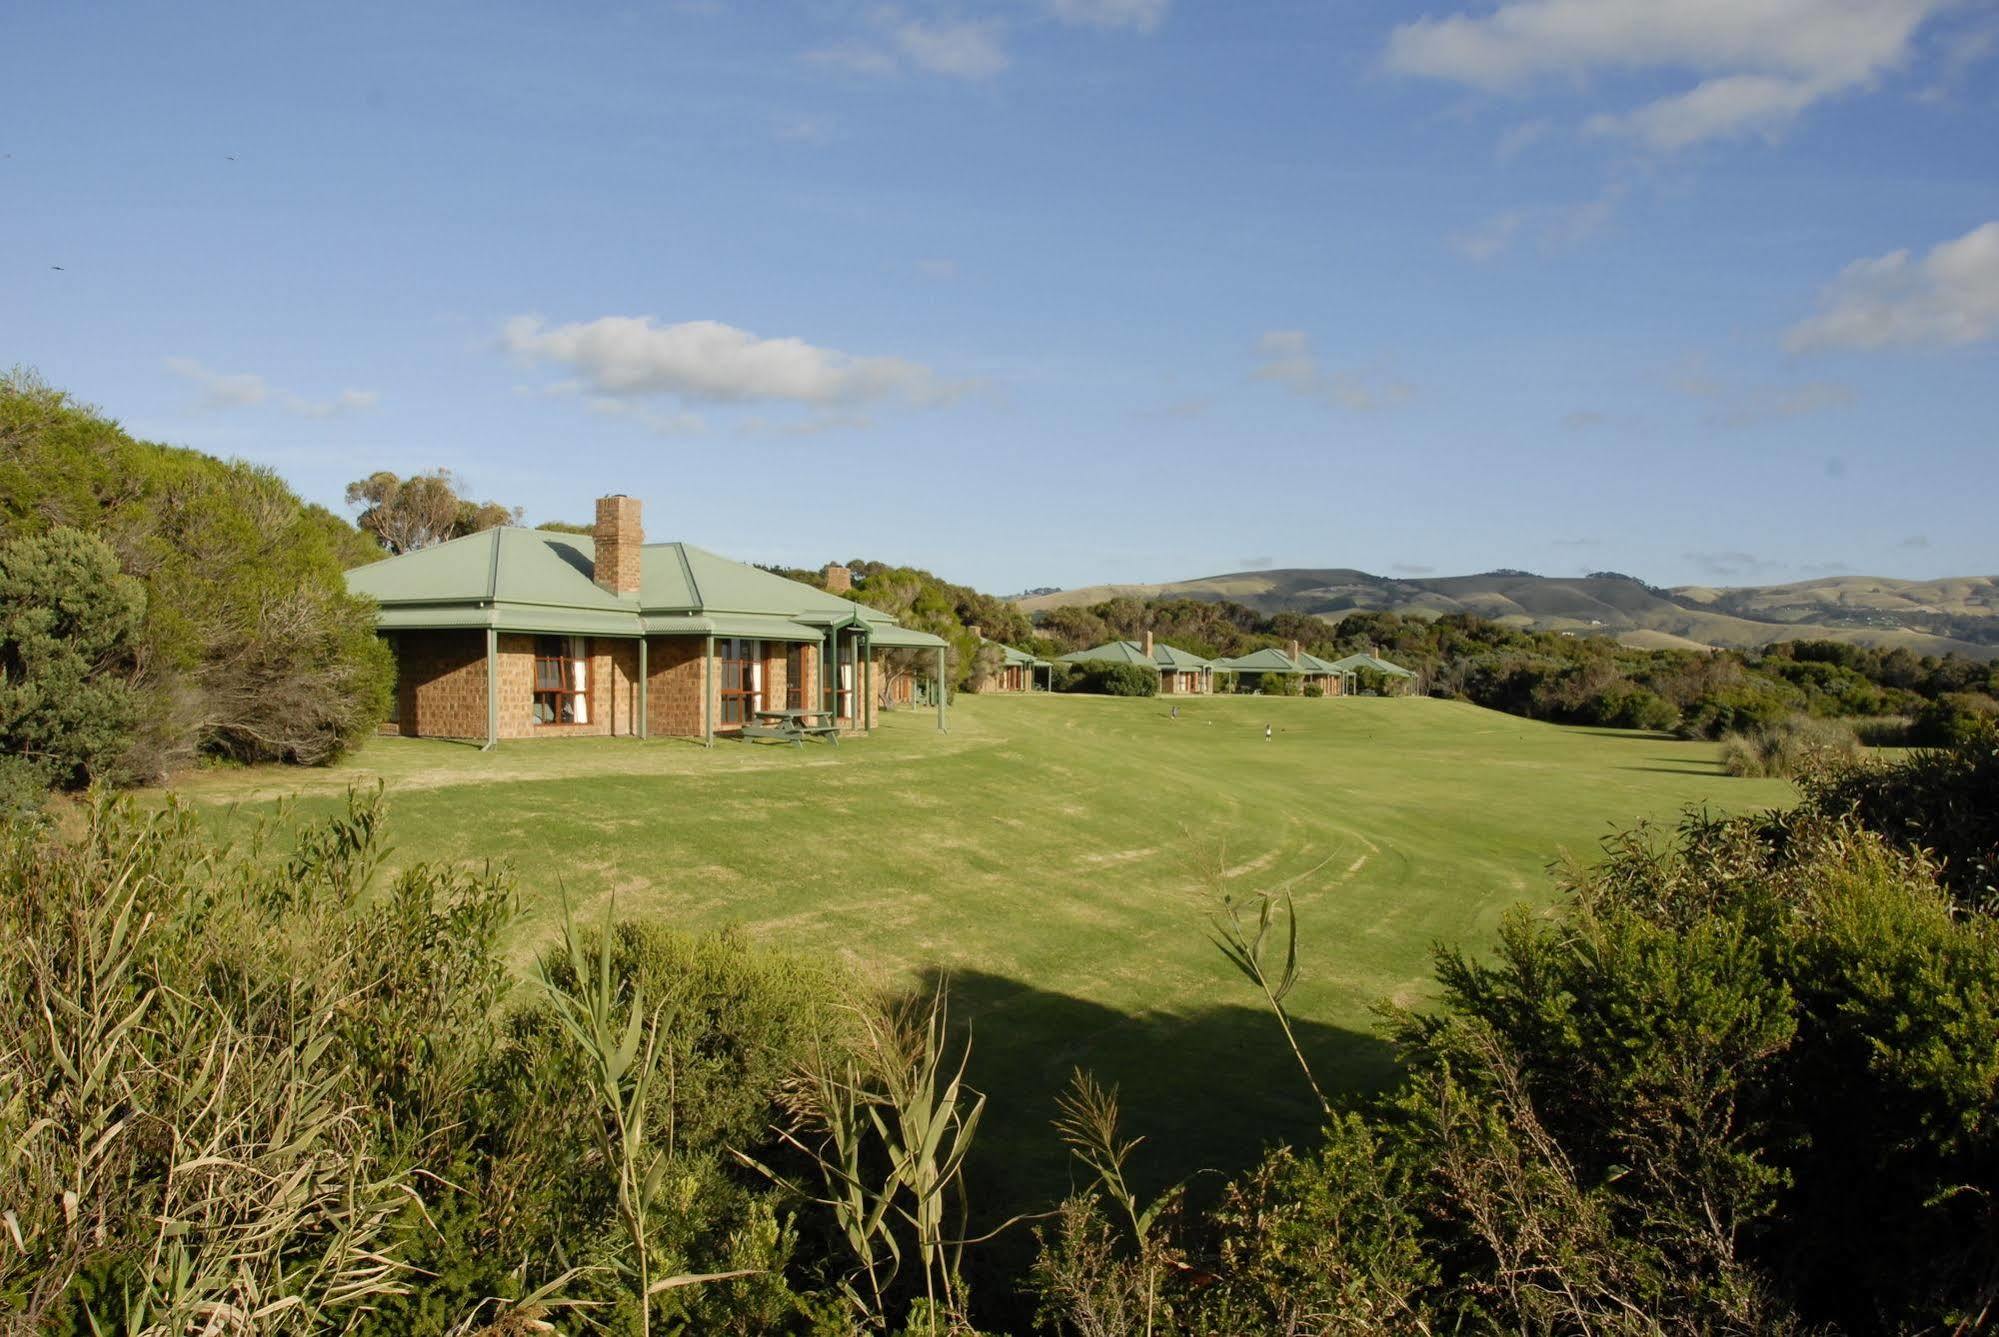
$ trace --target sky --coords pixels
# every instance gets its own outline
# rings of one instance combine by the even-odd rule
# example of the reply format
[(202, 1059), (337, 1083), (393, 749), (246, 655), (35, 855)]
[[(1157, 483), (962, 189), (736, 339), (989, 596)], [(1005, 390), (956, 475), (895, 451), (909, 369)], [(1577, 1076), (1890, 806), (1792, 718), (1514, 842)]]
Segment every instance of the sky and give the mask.
[(344, 485), (373, 471), (453, 470), (469, 493), (547, 520), (587, 521), (600, 494), (643, 498), (647, 533), (766, 563), (901, 561), (995, 593), (1294, 566), (1351, 567), (1389, 575), (1620, 570), (1659, 584), (1767, 584), (1842, 572), (1921, 578), (1999, 571), (1999, 5), (1964, 0), (1322, 0), (721, 0), (643, 5), (65, 5), (33, 0), (11, 7), (0, 47), (0, 363), (26, 366), (143, 436), (271, 466), (306, 497), (344, 511)]

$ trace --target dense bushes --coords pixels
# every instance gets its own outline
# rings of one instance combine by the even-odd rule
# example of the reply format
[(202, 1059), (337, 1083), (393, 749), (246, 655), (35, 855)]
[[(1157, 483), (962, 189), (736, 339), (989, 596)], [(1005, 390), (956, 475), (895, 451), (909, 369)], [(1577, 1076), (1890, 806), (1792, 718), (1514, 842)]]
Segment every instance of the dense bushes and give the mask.
[(1727, 734), (1722, 740), (1721, 762), (1728, 774), (1744, 777), (1796, 777), (1816, 768), (1857, 760), (1859, 744), (1853, 729), (1837, 721), (1817, 720), (1802, 716), (1788, 716), (1743, 732)]
[[(0, 1256), (0, 1328), (56, 1332), (470, 1332), (510, 1311), (525, 1324), (544, 1285), (601, 1331), (632, 1333), (636, 1307), (587, 1057), (558, 1024), (552, 991), (505, 1005), (510, 976), (499, 947), (513, 899), (503, 878), (415, 864), (376, 886), (383, 849), (379, 800), (362, 798), (284, 842), (268, 829), (240, 850), (221, 845), (188, 811), (96, 803), (72, 837), (36, 820), (0, 824), (0, 1199), (10, 1212)], [(655, 1323), (709, 1333), (803, 1331), (841, 1307), (813, 1250), (802, 1247), (785, 1201), (732, 1157), (740, 1149), (783, 1161), (771, 1132), (784, 1079), (822, 1042), (836, 1047), (833, 1000), (858, 996), (824, 969), (753, 949), (730, 935), (690, 938), (661, 927), (619, 927), (605, 976), (656, 1071), (641, 1144), (656, 1276), (741, 1272), (729, 1280), (664, 1289), (653, 1301)], [(554, 984), (575, 983), (564, 960), (549, 963)]]
[(129, 658), (98, 673), (123, 678), (134, 695), (139, 721), (120, 765), (133, 775), (154, 776), (203, 752), (243, 760), (327, 761), (373, 730), (386, 711), (393, 665), (375, 634), (371, 607), (345, 593), (343, 569), (380, 551), (331, 512), (304, 505), (268, 470), (135, 440), (102, 416), (18, 373), (0, 381), (0, 539), (32, 538), (65, 528), (96, 536), (116, 555), (119, 568), (146, 588), (145, 616)]
[[(1690, 818), (1670, 843), (1642, 829), (1613, 841), (1602, 865), (1569, 870), (1557, 913), (1510, 915), (1491, 954), (1439, 953), (1439, 1006), (1389, 1014), (1407, 1077), (1394, 1095), (1330, 1117), (1323, 1144), (1311, 1155), (1278, 1148), (1196, 1219), (1155, 1218), (1151, 1231), (1118, 1229), (1116, 1182), (1105, 1177), (1070, 1201), (1044, 1239), (1035, 1280), (1054, 1331), (1110, 1332), (1143, 1311), (1172, 1332), (1984, 1332), (1999, 1300), (1999, 922), (1962, 904), (1988, 906), (1998, 821), (1999, 744), (1879, 768), (1850, 768), (1817, 785), (1797, 813), (1753, 819)], [(1930, 844), (1953, 851), (1939, 866), (1919, 849)]]
[(0, 543), (0, 744), (21, 787), (80, 786), (94, 779), (116, 783), (122, 779), (140, 714), (131, 675), (147, 601), (142, 585), (119, 571), (115, 554), (103, 542), (72, 529), (60, 528)]
[(1112, 662), (1090, 662), (1076, 665), (1073, 672), (1059, 685), (1061, 691), (1131, 697), (1150, 697), (1159, 694), (1161, 683), (1160, 671), (1150, 665)]

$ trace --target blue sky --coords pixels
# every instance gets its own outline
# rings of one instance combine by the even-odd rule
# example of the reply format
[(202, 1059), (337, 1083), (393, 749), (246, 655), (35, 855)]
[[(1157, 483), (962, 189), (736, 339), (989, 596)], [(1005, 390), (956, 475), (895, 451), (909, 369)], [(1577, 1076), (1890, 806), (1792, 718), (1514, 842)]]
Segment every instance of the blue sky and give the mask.
[(25, 363), (149, 437), (270, 464), (307, 496), (338, 507), (345, 482), (376, 469), (452, 468), (475, 496), (524, 506), (529, 520), (584, 519), (604, 491), (643, 497), (648, 531), (750, 559), (805, 564), (858, 556), (912, 562), (989, 590), (1182, 578), (1270, 565), (1354, 566), (1390, 574), (1621, 569), (1660, 583), (1765, 583), (1840, 571), (1920, 577), (1999, 571), (1999, 7), (1942, 0), (1512, 0), (1498, 5), (1066, 0), (717, 3), (634, 6), (22, 6), (11, 12), (0, 63), (0, 361)]

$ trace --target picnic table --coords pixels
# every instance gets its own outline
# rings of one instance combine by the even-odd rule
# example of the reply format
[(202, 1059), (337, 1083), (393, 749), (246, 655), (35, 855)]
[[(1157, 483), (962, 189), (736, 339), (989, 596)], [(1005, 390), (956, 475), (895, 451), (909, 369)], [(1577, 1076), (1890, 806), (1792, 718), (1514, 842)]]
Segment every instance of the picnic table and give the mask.
[(765, 709), (752, 712), (753, 720), (745, 723), (738, 735), (741, 740), (768, 739), (801, 747), (807, 737), (821, 737), (836, 745), (838, 741), (838, 727), (824, 710), (787, 709)]

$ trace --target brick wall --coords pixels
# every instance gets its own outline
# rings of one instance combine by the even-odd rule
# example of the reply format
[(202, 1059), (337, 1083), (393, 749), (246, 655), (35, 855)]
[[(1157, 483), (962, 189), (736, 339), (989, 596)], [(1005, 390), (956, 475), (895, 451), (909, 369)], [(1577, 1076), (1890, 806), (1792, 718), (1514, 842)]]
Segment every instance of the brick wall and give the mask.
[(410, 736), (484, 739), (487, 729), (485, 659), (485, 635), (480, 630), (398, 632), (389, 638), (397, 662), (398, 732)]
[[(649, 733), (654, 736), (700, 737), (703, 731), (702, 698), (704, 683), (712, 676), (705, 672), (705, 640), (700, 637), (649, 637), (648, 641), (648, 693)], [(712, 686), (719, 691), (719, 679)]]

